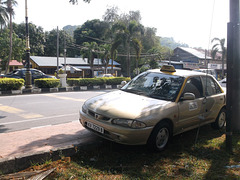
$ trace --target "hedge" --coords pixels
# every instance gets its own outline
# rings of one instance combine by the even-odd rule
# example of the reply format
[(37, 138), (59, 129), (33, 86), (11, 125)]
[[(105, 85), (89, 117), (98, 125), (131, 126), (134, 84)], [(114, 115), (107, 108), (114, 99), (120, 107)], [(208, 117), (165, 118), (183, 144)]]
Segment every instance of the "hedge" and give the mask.
[(67, 80), (67, 84), (70, 86), (86, 86), (103, 85), (116, 85), (121, 84), (122, 81), (127, 81), (127, 82), (131, 80), (130, 78), (122, 77), (103, 77), (101, 78), (68, 78)]
[(124, 81), (128, 82), (132, 79), (128, 77), (113, 77), (105, 78), (107, 77), (104, 78), (107, 85), (117, 85), (121, 84), (122, 81)]
[(0, 81), (0, 90), (3, 91), (17, 90), (21, 89), (24, 85), (25, 82), (24, 79), (8, 78), (1, 78)]
[(46, 78), (42, 78), (40, 79), (35, 79), (34, 82), (35, 86), (39, 88), (54, 88), (59, 86), (60, 84), (60, 80), (58, 79)]

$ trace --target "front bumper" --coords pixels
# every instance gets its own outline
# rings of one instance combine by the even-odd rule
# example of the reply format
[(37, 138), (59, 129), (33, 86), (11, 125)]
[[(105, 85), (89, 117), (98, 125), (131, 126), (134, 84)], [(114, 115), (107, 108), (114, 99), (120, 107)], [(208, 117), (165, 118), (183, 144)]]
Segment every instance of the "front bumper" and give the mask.
[[(97, 120), (87, 114), (83, 113), (80, 109), (80, 118), (79, 120), (82, 125), (87, 129), (91, 131), (97, 135), (103, 138), (122, 144), (135, 145), (139, 145), (146, 144), (149, 137), (152, 131), (153, 127), (148, 127), (140, 129), (136, 129), (128, 128), (120, 126), (113, 124), (110, 121), (112, 120), (107, 121), (101, 120)], [(104, 128), (104, 133), (100, 133), (91, 129), (87, 127), (87, 122), (90, 122), (94, 124), (103, 128)]]

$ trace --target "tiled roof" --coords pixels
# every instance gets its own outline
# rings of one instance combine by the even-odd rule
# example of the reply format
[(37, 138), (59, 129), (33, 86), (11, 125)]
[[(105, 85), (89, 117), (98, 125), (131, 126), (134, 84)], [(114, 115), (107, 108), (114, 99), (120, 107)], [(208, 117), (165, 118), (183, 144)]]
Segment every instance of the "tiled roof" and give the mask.
[(21, 62), (16, 61), (18, 60), (12, 60), (9, 62), (9, 66), (23, 66), (23, 63)]
[[(57, 57), (53, 57), (35, 56), (31, 56), (30, 58), (39, 66), (49, 66), (56, 67), (57, 65)], [(86, 58), (85, 59), (81, 58), (71, 58), (67, 57), (66, 60), (66, 64), (78, 66), (89, 66), (89, 65)], [(59, 57), (59, 66), (63, 66), (64, 64), (64, 57)], [(101, 60), (99, 59), (95, 59), (94, 61), (94, 65), (102, 65)], [(113, 65), (119, 66), (120, 64), (115, 61), (113, 61)], [(110, 59), (109, 65), (111, 65), (111, 61)]]

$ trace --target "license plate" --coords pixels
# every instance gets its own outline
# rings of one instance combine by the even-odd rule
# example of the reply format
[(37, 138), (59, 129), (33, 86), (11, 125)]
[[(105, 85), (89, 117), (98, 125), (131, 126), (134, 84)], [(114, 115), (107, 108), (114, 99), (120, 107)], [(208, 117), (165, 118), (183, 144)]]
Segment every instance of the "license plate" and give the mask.
[(90, 122), (87, 122), (87, 127), (89, 127), (89, 128), (94, 130), (98, 132), (103, 134), (104, 132), (104, 128), (101, 127)]

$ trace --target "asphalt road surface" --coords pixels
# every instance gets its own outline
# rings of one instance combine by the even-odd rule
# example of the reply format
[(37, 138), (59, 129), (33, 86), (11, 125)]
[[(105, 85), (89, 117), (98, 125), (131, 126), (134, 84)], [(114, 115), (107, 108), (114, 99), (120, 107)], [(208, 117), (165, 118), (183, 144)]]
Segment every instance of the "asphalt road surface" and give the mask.
[(79, 110), (82, 106), (85, 100), (103, 93), (105, 93), (114, 90), (98, 90), (96, 91), (88, 91), (70, 92), (54, 93), (38, 94), (26, 95), (8, 96), (4, 96), (0, 97), (0, 133), (3, 133), (17, 131), (27, 129), (45, 127), (58, 124), (62, 124), (79, 120)]

